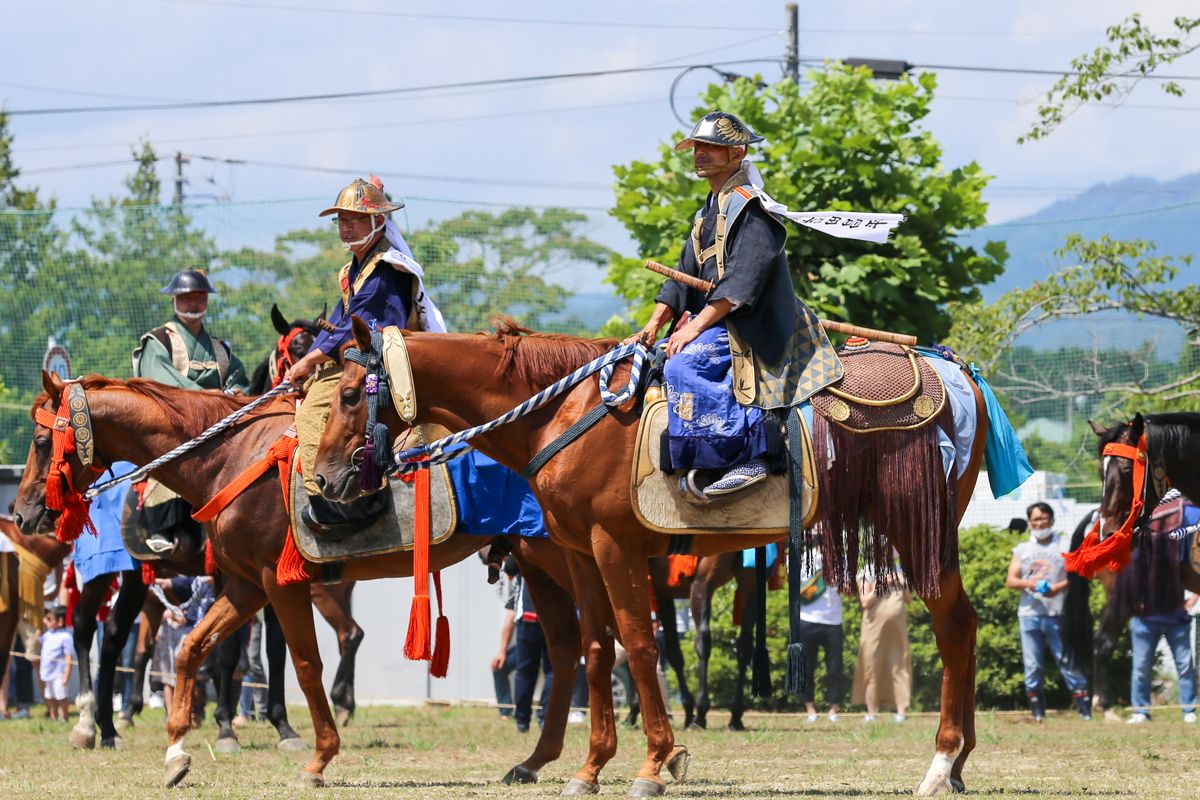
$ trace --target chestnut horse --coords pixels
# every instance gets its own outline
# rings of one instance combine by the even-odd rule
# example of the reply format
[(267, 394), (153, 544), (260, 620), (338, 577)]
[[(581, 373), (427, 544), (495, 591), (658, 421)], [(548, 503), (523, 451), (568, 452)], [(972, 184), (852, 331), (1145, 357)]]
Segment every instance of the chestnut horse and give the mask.
[[(620, 635), (641, 700), (648, 750), (630, 794), (653, 797), (666, 791), (660, 769), (679, 756), (656, 677), (657, 650), (651, 622), (649, 558), (666, 555), (674, 537), (643, 528), (631, 508), (630, 477), (639, 417), (637, 406), (610, 412), (536, 474), (531, 483), (554, 541), (566, 548), (584, 629), (592, 725), (588, 758), (564, 791), (565, 795), (597, 792), (600, 771), (616, 752), (616, 731), (611, 692), (614, 629)], [(975, 633), (978, 618), (965, 594), (957, 565), (956, 527), (969, 500), (982, 458), (988, 425), (981, 394), (975, 389), (978, 425), (971, 461), (957, 482), (947, 486), (935, 439), (896, 432), (855, 437), (845, 447), (891, 447), (891, 452), (867, 459), (843, 450), (829, 474), (842, 482), (823, 481), (821, 490), (856, 498), (857, 506), (831, 509), (822, 519), (827, 566), (832, 554), (853, 564), (856, 558), (828, 529), (840, 531), (857, 543), (859, 520), (897, 549), (905, 575), (918, 584), (930, 613), (944, 667), (941, 714), (935, 758), (917, 792), (930, 795), (962, 788), (961, 768), (974, 744)], [(429, 334), (404, 331), (417, 402), (416, 421), (462, 430), (500, 416), (578, 367), (610, 351), (616, 342), (526, 332), (506, 320), (496, 334)], [(476, 437), (472, 442), (480, 451), (516, 471), (600, 402), (598, 380), (592, 376), (526, 417)], [(336, 495), (358, 475), (353, 453), (363, 445), (366, 414), (363, 389), (365, 369), (347, 361), (316, 462), (315, 479)], [(699, 556), (771, 544), (779, 535), (708, 535), (692, 536), (689, 550)], [(361, 351), (370, 352), (371, 332), (361, 320), (353, 320), (355, 343)], [(829, 435), (818, 421), (816, 442), (819, 453)], [(630, 368), (619, 366), (613, 384), (621, 385)], [(923, 472), (904, 471), (906, 463), (926, 464)], [(924, 520), (935, 529), (923, 531), (913, 520)], [(397, 417), (389, 412), (388, 425), (398, 425)]]
[[(167, 786), (177, 785), (190, 769), (190, 757), (182, 748), (192, 720), (192, 690), (197, 670), (221, 639), (233, 633), (268, 602), (273, 606), (288, 643), (296, 674), (313, 719), (316, 744), (312, 758), (296, 778), (303, 787), (323, 784), (322, 772), (339, 750), (340, 738), (324, 691), (308, 582), (279, 585), (275, 572), (289, 526), (277, 475), (271, 470), (234, 499), (207, 527), (214, 555), (225, 581), (213, 606), (186, 638), (177, 660), (177, 687), (168, 722), (168, 743), (164, 779)], [(183, 390), (143, 379), (120, 380), (88, 375), (82, 382), (91, 416), (96, 461), (101, 464), (122, 460), (141, 465), (192, 438), (249, 401), (214, 391)], [(532, 754), (508, 773), (507, 781), (531, 782), (541, 767), (560, 756), (580, 649), (580, 635), (563, 552), (545, 539), (513, 537), (514, 552), (537, 606), (556, 675), (543, 730)], [(248, 414), (235, 427), (152, 472), (152, 476), (198, 508), (263, 456), (293, 423), (294, 399), (282, 397)], [(51, 459), (51, 430), (36, 424), (13, 515), (22, 531), (59, 518), (46, 507), (46, 482)], [(345, 562), (342, 574), (345, 581), (412, 576), (412, 553), (406, 552)], [(489, 539), (457, 533), (431, 548), (428, 566), (437, 571), (474, 553)], [(44, 390), (33, 405), (53, 413), (59, 408), (66, 384), (54, 375), (43, 373)], [(86, 475), (75, 453), (68, 457), (74, 476)], [(77, 476), (75, 490), (87, 488)]]

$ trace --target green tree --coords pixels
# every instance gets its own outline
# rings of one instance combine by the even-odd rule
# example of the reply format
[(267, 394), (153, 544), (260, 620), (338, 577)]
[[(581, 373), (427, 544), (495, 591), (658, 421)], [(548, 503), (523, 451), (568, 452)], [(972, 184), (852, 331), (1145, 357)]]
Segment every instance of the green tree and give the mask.
[[(1003, 243), (989, 242), (981, 252), (957, 242), (955, 233), (984, 224), (986, 204), (980, 197), (988, 179), (976, 162), (949, 169), (942, 163), (942, 147), (923, 124), (936, 88), (935, 76), (927, 73), (893, 82), (873, 81), (868, 70), (833, 66), (810, 74), (812, 86), (804, 93), (789, 79), (759, 91), (755, 82), (743, 79), (729, 85), (709, 85), (696, 116), (716, 107), (736, 114), (767, 140), (750, 151), (763, 173), (768, 194), (794, 210), (850, 210), (906, 213), (907, 219), (885, 245), (838, 239), (789, 224), (788, 258), (799, 295), (822, 316), (918, 334), (923, 338), (942, 338), (951, 325), (943, 306), (950, 301), (968, 302), (979, 298), (978, 286), (996, 278), (1007, 256)], [(642, 270), (642, 258), (675, 263), (709, 187), (692, 173), (689, 154), (675, 152), (671, 143), (663, 143), (656, 160), (615, 166), (617, 199), (612, 214), (623, 223), (639, 246), (639, 259), (612, 259), (608, 279), (631, 304), (636, 322), (646, 319), (661, 278)], [(630, 321), (613, 321), (610, 333), (627, 332)]]
[[(1194, 38), (1200, 28), (1200, 17), (1177, 16), (1173, 21), (1173, 31), (1164, 35), (1156, 34), (1143, 24), (1140, 15), (1135, 13), (1106, 30), (1107, 44), (1075, 58), (1071, 62), (1072, 73), (1063, 75), (1053, 86), (1038, 109), (1038, 119), (1027, 132), (1018, 138), (1018, 143), (1045, 138), (1078, 109), (1092, 103), (1120, 105), (1141, 81), (1150, 77), (1161, 66), (1170, 64), (1200, 49), (1200, 40)], [(1161, 90), (1176, 97), (1184, 95), (1184, 87), (1177, 81), (1167, 79), (1160, 84)]]

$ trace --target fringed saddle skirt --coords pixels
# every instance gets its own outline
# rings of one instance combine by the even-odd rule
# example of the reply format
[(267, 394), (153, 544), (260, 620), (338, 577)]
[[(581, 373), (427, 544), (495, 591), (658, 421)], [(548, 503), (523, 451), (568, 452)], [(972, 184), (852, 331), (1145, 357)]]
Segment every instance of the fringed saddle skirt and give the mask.
[[(391, 506), (385, 515), (366, 528), (340, 539), (321, 536), (312, 532), (300, 517), (309, 502), (298, 468), (300, 459), (294, 459), (292, 478), (291, 522), (298, 551), (308, 561), (318, 563), (334, 562), (387, 554), (412, 549), (414, 545), (414, 488), (412, 483), (393, 477), (384, 491), (391, 492)], [(458, 526), (457, 509), (452, 483), (445, 465), (431, 467), (430, 494), (431, 544), (437, 544), (449, 537)]]
[[(787, 474), (770, 475), (765, 482), (744, 492), (730, 495), (720, 503), (698, 506), (688, 502), (678, 489), (678, 474), (667, 474), (661, 468), (661, 441), (667, 426), (668, 403), (665, 398), (646, 403), (638, 432), (632, 470), (631, 493), (633, 510), (640, 522), (648, 528), (661, 533), (724, 534), (739, 532), (750, 534), (787, 534), (789, 521), (789, 483)], [(816, 470), (812, 452), (811, 439), (806, 423), (803, 427), (804, 450), (803, 461), (803, 512), (807, 525), (816, 510)]]

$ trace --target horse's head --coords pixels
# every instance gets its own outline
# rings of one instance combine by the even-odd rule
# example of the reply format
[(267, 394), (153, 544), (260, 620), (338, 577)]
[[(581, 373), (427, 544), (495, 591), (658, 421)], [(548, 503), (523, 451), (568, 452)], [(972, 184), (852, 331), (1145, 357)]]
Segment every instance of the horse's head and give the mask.
[(1145, 431), (1145, 420), (1139, 412), (1130, 422), (1105, 428), (1089, 420), (1090, 426), (1099, 439), (1097, 451), (1100, 458), (1100, 473), (1102, 488), (1100, 537), (1101, 541), (1120, 528), (1131, 512), (1134, 500), (1134, 460), (1128, 456), (1104, 453), (1106, 449), (1113, 450), (1110, 444), (1136, 448)]
[[(68, 437), (73, 435), (70, 426), (57, 432), (50, 420), (56, 417), (61, 406), (66, 384), (57, 375), (42, 371), (44, 392), (37, 397), (30, 412), (34, 422), (34, 432), (21, 482), (18, 488), (13, 510), (14, 520), (22, 533), (52, 533), (63, 511), (50, 509), (47, 500), (47, 482), (53, 460), (55, 436)], [(64, 464), (66, 468), (55, 473), (54, 480), (65, 483), (54, 488), (64, 495), (85, 490), (94, 475), (82, 462), (79, 451), (64, 452)]]
[[(353, 338), (341, 347), (340, 353), (343, 369), (332, 400), (331, 409), (316, 457), (314, 480), (328, 499), (346, 503), (362, 494), (364, 460), (372, 458), (379, 446), (386, 451), (380, 458), (390, 457), (390, 432), (408, 428), (390, 402), (387, 385), (378, 382), (383, 367), (371, 368), (348, 356), (353, 351), (369, 356), (373, 353), (372, 331), (360, 318), (352, 317)], [(370, 411), (373, 402), (376, 408), (376, 418), (372, 423)], [(371, 372), (375, 375), (372, 386), (367, 379)], [(385, 431), (376, 431), (379, 425), (386, 426)], [(375, 356), (382, 356), (376, 347)]]
[(327, 307), (313, 320), (294, 320), (288, 323), (276, 305), (272, 305), (271, 313), (272, 324), (279, 336), (272, 358), (274, 362), (273, 378), (276, 384), (293, 364), (309, 352), (325, 318)]

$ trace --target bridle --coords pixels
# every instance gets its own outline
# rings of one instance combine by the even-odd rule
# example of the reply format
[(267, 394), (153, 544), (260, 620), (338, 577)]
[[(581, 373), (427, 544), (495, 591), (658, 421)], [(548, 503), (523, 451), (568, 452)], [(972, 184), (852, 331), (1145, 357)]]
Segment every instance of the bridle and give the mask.
[(343, 359), (361, 366), (365, 369), (364, 392), (366, 396), (368, 415), (365, 432), (365, 445), (351, 453), (351, 464), (361, 460), (360, 483), (363, 491), (370, 492), (382, 487), (384, 473), (391, 460), (391, 434), (386, 424), (377, 421), (380, 409), (385, 409), (390, 401), (390, 391), (387, 372), (383, 357), (383, 335), (377, 330), (371, 330), (371, 349), (365, 352), (357, 348), (348, 348), (343, 355)]
[(84, 389), (79, 381), (68, 381), (62, 395), (57, 415), (39, 406), (34, 412), (35, 423), (52, 430), (52, 455), (45, 483), (45, 508), (62, 512), (57, 525), (56, 536), (60, 542), (73, 542), (85, 529), (94, 535), (97, 531), (90, 519), (90, 502), (76, 485), (74, 470), (69, 457), (75, 454), (83, 468), (84, 490), (108, 469), (96, 458), (94, 436), (90, 412)]
[(1098, 517), (1094, 525), (1078, 548), (1064, 557), (1068, 570), (1089, 579), (1102, 569), (1118, 571), (1128, 563), (1133, 537), (1145, 524), (1149, 516), (1146, 496), (1148, 488), (1146, 477), (1148, 459), (1146, 435), (1143, 431), (1135, 444), (1112, 442), (1103, 446), (1101, 453), (1102, 458), (1116, 458), (1127, 459), (1132, 462), (1132, 500), (1129, 513), (1119, 529), (1101, 540), (1100, 533), (1103, 517)]

